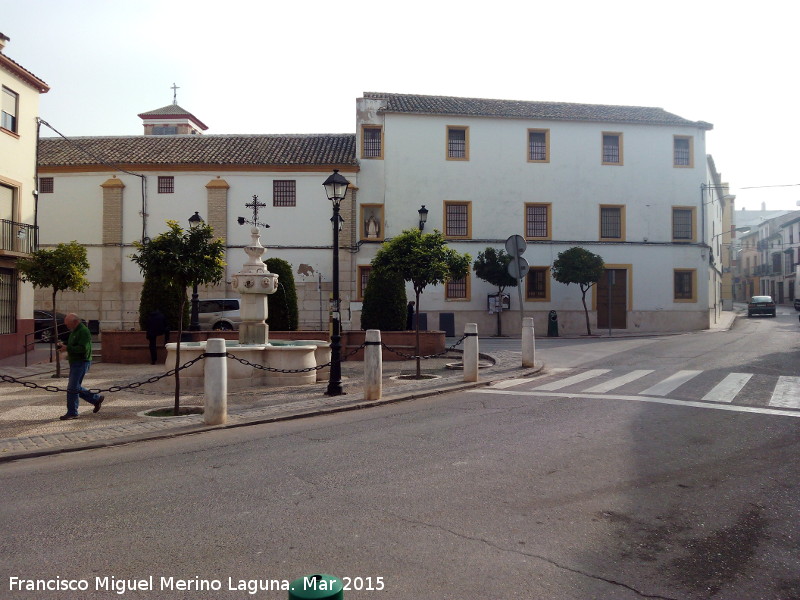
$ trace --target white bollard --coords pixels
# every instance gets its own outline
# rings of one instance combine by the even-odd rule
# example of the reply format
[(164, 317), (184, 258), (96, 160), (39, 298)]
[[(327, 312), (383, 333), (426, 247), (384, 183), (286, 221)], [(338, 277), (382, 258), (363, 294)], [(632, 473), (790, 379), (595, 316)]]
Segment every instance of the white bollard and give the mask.
[(204, 381), (205, 391), (204, 422), (208, 425), (220, 425), (225, 423), (227, 419), (227, 355), (224, 339), (215, 338), (207, 340), (204, 369), (205, 375)]
[(476, 323), (466, 323), (464, 332), (466, 337), (464, 341), (463, 363), (464, 379), (465, 382), (477, 382), (479, 378), (478, 375), (479, 348), (478, 339), (478, 329)]
[(382, 351), (380, 330), (374, 329), (366, 330), (365, 340), (364, 359), (364, 400), (377, 400), (381, 398), (382, 392)]
[(522, 367), (535, 367), (535, 344), (534, 321), (533, 317), (527, 317), (523, 319), (522, 336)]

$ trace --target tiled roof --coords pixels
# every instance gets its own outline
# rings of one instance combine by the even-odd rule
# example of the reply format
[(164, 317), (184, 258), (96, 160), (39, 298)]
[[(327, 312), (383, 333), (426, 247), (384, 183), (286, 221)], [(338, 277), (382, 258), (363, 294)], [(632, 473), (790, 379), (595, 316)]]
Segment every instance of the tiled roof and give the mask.
[(103, 163), (117, 165), (276, 165), (288, 166), (339, 165), (357, 165), (355, 134), (297, 134), (293, 135), (170, 135), (115, 137), (79, 137), (68, 140), (61, 138), (41, 138), (39, 146), (39, 166), (44, 167), (98, 165)]
[(418, 114), (510, 118), (540, 120), (554, 120), (625, 123), (661, 125), (695, 126), (710, 130), (712, 125), (702, 121), (690, 121), (659, 108), (630, 106), (605, 105), (489, 99), (365, 92), (364, 98), (386, 100), (386, 106), (380, 111), (386, 113), (411, 113)]
[(193, 121), (203, 130), (207, 130), (209, 128), (191, 113), (176, 104), (171, 104), (151, 111), (140, 113), (138, 116), (144, 120), (151, 118), (157, 118), (161, 119), (166, 118), (187, 118)]
[(4, 54), (0, 51), (0, 67), (4, 68), (36, 89), (40, 93), (47, 93), (50, 89), (48, 84), (38, 77)]

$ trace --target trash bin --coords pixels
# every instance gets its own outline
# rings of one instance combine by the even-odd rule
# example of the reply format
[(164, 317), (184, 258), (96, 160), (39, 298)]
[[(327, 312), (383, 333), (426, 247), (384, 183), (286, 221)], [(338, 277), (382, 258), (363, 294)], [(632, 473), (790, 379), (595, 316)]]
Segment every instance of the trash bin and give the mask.
[(556, 310), (550, 310), (548, 317), (548, 330), (547, 337), (559, 337), (558, 328), (558, 319)]
[(288, 596), (288, 600), (308, 600), (312, 599), (327, 600), (344, 600), (343, 590), (344, 586), (342, 580), (334, 576), (325, 574), (312, 574), (296, 579), (290, 583), (290, 588)]

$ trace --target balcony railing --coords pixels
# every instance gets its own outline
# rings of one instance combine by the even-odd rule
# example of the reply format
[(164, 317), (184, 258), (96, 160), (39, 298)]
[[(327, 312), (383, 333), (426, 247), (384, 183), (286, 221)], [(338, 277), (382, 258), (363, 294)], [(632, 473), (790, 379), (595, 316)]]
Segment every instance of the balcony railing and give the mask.
[(38, 227), (25, 223), (21, 223), (8, 220), (0, 220), (0, 251), (20, 252), (21, 253), (30, 254), (38, 249)]

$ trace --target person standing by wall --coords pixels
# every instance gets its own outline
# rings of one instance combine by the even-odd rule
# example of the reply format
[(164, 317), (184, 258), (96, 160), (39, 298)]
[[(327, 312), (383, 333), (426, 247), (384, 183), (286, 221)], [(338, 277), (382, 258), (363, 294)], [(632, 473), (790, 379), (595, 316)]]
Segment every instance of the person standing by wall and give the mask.
[(407, 317), (406, 330), (412, 330), (414, 325), (415, 301), (409, 301), (407, 307)]
[(70, 420), (78, 418), (79, 399), (83, 399), (94, 406), (93, 412), (97, 413), (100, 409), (105, 396), (93, 393), (82, 386), (83, 380), (91, 365), (92, 359), (92, 343), (91, 334), (88, 328), (75, 313), (70, 313), (65, 317), (64, 322), (70, 332), (67, 343), (58, 342), (57, 347), (60, 351), (66, 351), (70, 369), (67, 391), (67, 413), (59, 418), (62, 420)]
[(165, 343), (169, 343), (169, 328), (167, 320), (165, 316), (160, 310), (157, 309), (149, 313), (146, 323), (146, 336), (148, 340), (151, 360), (151, 365), (155, 365), (157, 361), (157, 348), (156, 343), (158, 335), (165, 335)]

